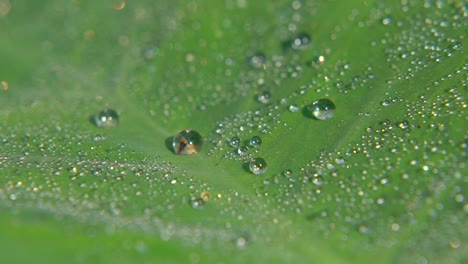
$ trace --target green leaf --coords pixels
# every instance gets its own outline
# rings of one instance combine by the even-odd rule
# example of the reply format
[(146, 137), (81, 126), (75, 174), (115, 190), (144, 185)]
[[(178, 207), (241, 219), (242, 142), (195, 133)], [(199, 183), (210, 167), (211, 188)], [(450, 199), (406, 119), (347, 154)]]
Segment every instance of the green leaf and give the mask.
[[(190, 262), (319, 263), (460, 263), (467, 261), (467, 167), (467, 76), (466, 35), (468, 7), (463, 1), (262, 1), (87, 1), (48, 1), (36, 2), (0, 0), (0, 79), (2, 87), (0, 94), (0, 263), (52, 262), (119, 263), (157, 262), (172, 263)], [(193, 155), (174, 155), (172, 138), (181, 130), (194, 129), (205, 138), (201, 151)], [(312, 102), (327, 98), (337, 106), (333, 116), (325, 120), (315, 119), (308, 109)], [(118, 112), (118, 125), (107, 129), (95, 125), (92, 118), (106, 108)], [(255, 175), (248, 169), (254, 158), (263, 158), (267, 163), (267, 172)], [(253, 148), (248, 141), (259, 135), (262, 145)], [(238, 148), (229, 145), (233, 136), (241, 139)], [(248, 150), (240, 156), (238, 149), (244, 145)], [(306, 42), (309, 35), (310, 43), (293, 42), (296, 37)], [(258, 98), (267, 92), (271, 98)]]

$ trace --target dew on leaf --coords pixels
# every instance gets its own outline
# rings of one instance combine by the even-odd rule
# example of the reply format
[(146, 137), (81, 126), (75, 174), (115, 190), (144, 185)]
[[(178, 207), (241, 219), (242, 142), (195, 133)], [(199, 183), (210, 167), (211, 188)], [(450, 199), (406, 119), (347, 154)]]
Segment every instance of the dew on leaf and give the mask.
[(310, 46), (311, 42), (311, 37), (309, 34), (305, 33), (300, 33), (302, 34), (299, 34), (291, 40), (290, 45), (291, 48), (295, 50), (304, 50), (308, 48)]
[(172, 146), (173, 146), (173, 150), (175, 154), (186, 155), (194, 154), (199, 152), (201, 149), (203, 142), (202, 136), (196, 131), (194, 130), (183, 130), (174, 136)]
[(317, 68), (324, 64), (325, 62), (325, 57), (322, 55), (318, 56), (317, 56), (310, 61), (310, 65)]
[(336, 109), (335, 105), (331, 100), (327, 99), (320, 99), (316, 101), (315, 101), (310, 105), (306, 107), (306, 109), (312, 117), (313, 117), (319, 120), (324, 120), (329, 119), (333, 117)]
[(92, 117), (92, 121), (97, 127), (104, 128), (112, 128), (117, 126), (119, 122), (119, 117), (118, 113), (114, 110), (110, 109), (105, 109), (100, 112)]
[(300, 107), (296, 104), (293, 104), (289, 105), (288, 109), (289, 111), (295, 113), (293, 112), (298, 112), (300, 109)]
[(250, 146), (255, 147), (255, 148), (260, 147), (262, 143), (262, 139), (258, 136), (253, 136), (249, 141)]
[(236, 136), (232, 137), (231, 140), (230, 138), (228, 142), (231, 147), (238, 147), (240, 143), (240, 138)]
[(249, 65), (253, 67), (254, 68), (263, 68), (266, 62), (266, 59), (264, 54), (259, 52), (248, 57), (247, 62), (248, 60)]
[(203, 207), (205, 203), (205, 202), (202, 197), (191, 197), (189, 201), (190, 206), (193, 208), (198, 209)]
[(252, 173), (257, 175), (260, 174), (265, 173), (267, 169), (267, 165), (266, 161), (262, 158), (254, 158), (249, 164), (249, 168)]
[(243, 146), (239, 147), (237, 150), (236, 148), (236, 153), (239, 155), (245, 155), (248, 151), (248, 147), (246, 146)]
[(263, 104), (267, 104), (269, 103), (271, 98), (271, 94), (267, 91), (264, 91), (260, 92), (257, 96), (257, 101)]

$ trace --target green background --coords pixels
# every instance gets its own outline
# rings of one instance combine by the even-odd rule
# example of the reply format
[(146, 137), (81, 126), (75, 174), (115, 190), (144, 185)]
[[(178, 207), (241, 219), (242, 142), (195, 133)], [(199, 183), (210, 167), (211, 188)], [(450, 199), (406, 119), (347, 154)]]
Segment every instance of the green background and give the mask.
[[(127, 1), (46, 1), (0, 0), (0, 189), (0, 263), (450, 263), (467, 263), (467, 125), (468, 59), (466, 55), (468, 7), (464, 1), (336, 1), (254, 1), (238, 0), (212, 1)], [(174, 155), (170, 147), (172, 137), (181, 129), (195, 129), (205, 138), (202, 150), (196, 155)], [(323, 121), (310, 118), (305, 109), (311, 102), (325, 97), (336, 103), (335, 117)], [(121, 118), (117, 128), (101, 129), (90, 122), (92, 116), (107, 108), (116, 110)], [(227, 142), (236, 135), (244, 146), (255, 135), (262, 137), (262, 145), (241, 156)], [(248, 171), (248, 162), (259, 156), (269, 164), (266, 173), (256, 176)], [(302, 32), (311, 35), (311, 44), (298, 51), (289, 47), (292, 40)], [(248, 57), (263, 52), (266, 64), (259, 68), (252, 67)], [(272, 96), (268, 104), (258, 102), (257, 95), (267, 90)], [(289, 110), (292, 104), (301, 108), (297, 113)]]

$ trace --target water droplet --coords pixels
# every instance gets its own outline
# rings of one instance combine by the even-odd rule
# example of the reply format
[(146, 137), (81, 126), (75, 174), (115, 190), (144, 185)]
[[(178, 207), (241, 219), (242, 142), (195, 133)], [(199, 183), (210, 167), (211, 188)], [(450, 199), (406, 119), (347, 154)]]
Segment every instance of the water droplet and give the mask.
[(397, 124), (400, 129), (404, 130), (408, 130), (410, 126), (409, 122), (405, 120), (405, 121), (398, 122)]
[(260, 93), (257, 96), (257, 101), (263, 104), (265, 104), (269, 103), (271, 98), (271, 94), (267, 91), (264, 91)]
[(104, 128), (112, 128), (117, 126), (119, 121), (119, 117), (116, 111), (111, 109), (105, 109), (96, 115), (92, 117), (92, 121), (97, 127)]
[(266, 59), (264, 54), (259, 52), (248, 57), (248, 63), (254, 68), (260, 68), (264, 67), (265, 63), (266, 63)]
[(322, 176), (318, 175), (314, 177), (313, 176), (312, 183), (314, 184), (318, 186), (319, 186), (323, 185), (324, 181)]
[(256, 158), (250, 162), (249, 167), (250, 171), (254, 174), (258, 175), (259, 174), (265, 173), (267, 169), (267, 165), (266, 161), (262, 158)]
[(256, 148), (260, 146), (262, 143), (262, 139), (258, 136), (254, 136), (250, 139), (249, 143), (251, 146)]
[(381, 105), (385, 107), (390, 105), (390, 101), (388, 100), (383, 100), (381, 103)]
[(307, 49), (310, 45), (311, 43), (311, 38), (309, 34), (305, 33), (302, 33), (298, 35), (291, 41), (290, 47), (295, 50), (303, 50)]
[(194, 130), (183, 130), (173, 137), (173, 149), (175, 154), (178, 154), (185, 155), (198, 153), (201, 149), (203, 142), (202, 136), (196, 131)]
[(200, 197), (191, 197), (190, 201), (189, 202), (192, 208), (202, 208), (205, 203), (205, 201)]
[(293, 112), (297, 112), (301, 109), (300, 108), (297, 104), (293, 104), (289, 106), (288, 109), (289, 111), (295, 113)]
[(248, 147), (246, 146), (242, 146), (236, 150), (236, 153), (239, 155), (243, 155), (247, 153), (248, 151)]
[(248, 244), (248, 240), (247, 238), (243, 236), (239, 236), (239, 237), (235, 239), (235, 245), (239, 248), (245, 248)]
[(386, 17), (382, 19), (382, 24), (386, 26), (391, 24), (392, 20), (390, 17)]
[(324, 64), (325, 60), (325, 57), (322, 55), (315, 57), (314, 59), (310, 61), (310, 65), (314, 67), (318, 67)]
[(307, 109), (313, 117), (319, 120), (324, 120), (329, 119), (333, 117), (336, 109), (335, 105), (331, 100), (327, 99), (320, 99), (318, 100), (313, 102), (311, 105), (307, 106)]
[(229, 145), (232, 147), (238, 147), (240, 143), (240, 138), (236, 136), (232, 137), (229, 141)]

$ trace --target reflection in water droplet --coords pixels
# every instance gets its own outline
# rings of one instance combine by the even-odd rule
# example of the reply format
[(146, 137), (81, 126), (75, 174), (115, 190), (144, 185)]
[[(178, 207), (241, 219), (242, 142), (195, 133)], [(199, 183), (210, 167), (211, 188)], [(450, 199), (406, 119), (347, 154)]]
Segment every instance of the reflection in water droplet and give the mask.
[(246, 146), (242, 146), (236, 150), (236, 153), (239, 155), (243, 155), (247, 153), (248, 151), (248, 147)]
[(238, 147), (240, 143), (240, 138), (236, 136), (232, 137), (229, 141), (229, 145), (232, 147)]
[(175, 154), (178, 154), (185, 155), (198, 153), (201, 149), (203, 142), (202, 136), (197, 132), (194, 130), (181, 130), (173, 139), (173, 150)]
[(262, 158), (255, 158), (254, 160), (250, 162), (249, 167), (250, 171), (254, 174), (258, 175), (259, 174), (265, 173), (267, 169), (267, 165), (266, 161)]
[(312, 116), (319, 120), (324, 120), (332, 118), (334, 115), (336, 107), (334, 103), (331, 100), (327, 99), (320, 99), (318, 100), (313, 102), (311, 105), (307, 106), (307, 110), (309, 111)]
[(311, 38), (309, 34), (305, 33), (302, 33), (298, 35), (291, 41), (290, 47), (295, 50), (303, 50), (307, 49), (310, 45), (311, 43)]
[(297, 104), (293, 104), (289, 106), (288, 109), (290, 112), (297, 112), (301, 109), (300, 108)]
[(257, 96), (257, 101), (263, 104), (265, 104), (269, 103), (271, 98), (271, 94), (267, 91), (264, 91), (260, 93)]
[(266, 59), (264, 54), (259, 52), (260, 53), (256, 53), (251, 56), (248, 57), (248, 63), (254, 68), (260, 68), (264, 67), (265, 63), (266, 63)]
[(93, 116), (92, 120), (94, 124), (98, 127), (103, 128), (110, 128), (115, 127), (117, 126), (119, 121), (119, 117), (116, 111), (111, 109), (107, 109), (102, 111), (98, 114), (94, 116)]
[(200, 197), (191, 197), (190, 201), (189, 201), (192, 208), (202, 208), (205, 203), (205, 201)]
[(262, 139), (258, 136), (254, 136), (250, 139), (249, 143), (251, 146), (256, 148), (260, 146), (262, 143)]

